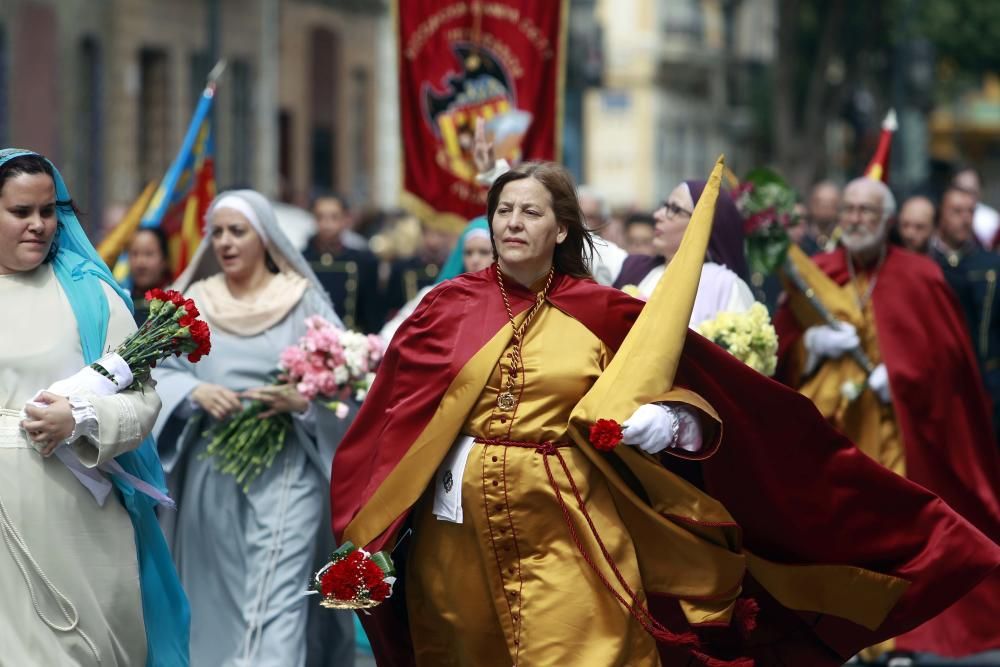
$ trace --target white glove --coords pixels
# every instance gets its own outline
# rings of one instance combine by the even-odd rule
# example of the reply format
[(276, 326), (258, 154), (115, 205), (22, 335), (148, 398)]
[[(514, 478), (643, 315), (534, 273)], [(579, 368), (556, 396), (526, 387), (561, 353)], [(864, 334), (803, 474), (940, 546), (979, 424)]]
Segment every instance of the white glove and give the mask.
[(646, 453), (655, 454), (668, 447), (678, 447), (690, 452), (697, 452), (702, 447), (702, 437), (700, 420), (694, 410), (682, 404), (671, 405), (654, 403), (640, 406), (622, 426), (623, 442), (628, 445), (637, 446)]
[(867, 382), (868, 387), (872, 390), (883, 404), (889, 404), (891, 401), (891, 395), (887, 370), (886, 365), (883, 363), (877, 366), (868, 377)]
[(810, 327), (805, 333), (804, 342), (806, 349), (813, 355), (819, 357), (838, 358), (860, 345), (860, 340), (854, 326), (845, 322), (837, 322), (836, 326), (824, 325)]

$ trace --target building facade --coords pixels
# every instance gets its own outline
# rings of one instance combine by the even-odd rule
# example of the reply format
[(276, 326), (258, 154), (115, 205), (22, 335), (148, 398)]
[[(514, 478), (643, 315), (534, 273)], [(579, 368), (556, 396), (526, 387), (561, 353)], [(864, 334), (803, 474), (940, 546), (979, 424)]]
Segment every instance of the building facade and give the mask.
[(97, 232), (101, 211), (130, 203), (148, 181), (160, 178), (176, 153), (209, 72), (218, 56), (228, 61), (215, 102), (217, 178), (220, 187), (253, 186), (275, 197), (303, 205), (316, 190), (340, 190), (362, 205), (389, 197), (377, 189), (388, 185), (375, 177), (379, 110), (379, 90), (385, 88), (386, 52), (380, 43), (389, 29), (388, 2), (379, 0), (0, 0), (0, 144), (30, 147), (51, 156), (64, 173), (74, 195), (88, 214), (90, 228)]
[(727, 154), (727, 162), (738, 173), (752, 166), (753, 124), (745, 90), (748, 72), (773, 61), (777, 18), (775, 0), (636, 0), (627, 3), (614, 0), (598, 0), (594, 11), (603, 34), (604, 86), (588, 90), (585, 97), (584, 180), (602, 191), (612, 204), (650, 208), (666, 197), (677, 182), (706, 176), (719, 153)]

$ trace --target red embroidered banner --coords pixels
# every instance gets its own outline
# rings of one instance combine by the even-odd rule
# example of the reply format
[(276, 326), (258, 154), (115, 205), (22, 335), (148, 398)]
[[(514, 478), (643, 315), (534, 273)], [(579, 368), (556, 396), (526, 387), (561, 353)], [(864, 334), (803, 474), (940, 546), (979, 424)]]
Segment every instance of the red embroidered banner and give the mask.
[(484, 214), (486, 190), (475, 182), (476, 171), (472, 157), (476, 119), (483, 116), (497, 156), (511, 162), (560, 159), (566, 12), (567, 0), (398, 0), (400, 108), (403, 158), (403, 205), (432, 225), (460, 230), (468, 219)]

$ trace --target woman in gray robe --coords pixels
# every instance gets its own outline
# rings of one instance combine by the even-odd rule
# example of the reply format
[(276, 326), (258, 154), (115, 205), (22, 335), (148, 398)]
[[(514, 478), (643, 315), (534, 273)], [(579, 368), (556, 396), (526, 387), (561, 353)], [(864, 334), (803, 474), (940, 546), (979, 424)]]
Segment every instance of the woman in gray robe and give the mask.
[[(206, 237), (189, 267), (174, 286), (196, 302), (212, 331), (213, 352), (195, 366), (180, 358), (167, 361), (154, 373), (164, 406), (154, 430), (178, 513), (164, 513), (163, 523), (192, 611), (191, 665), (300, 667), (306, 663), (306, 629), (312, 598), (304, 597), (316, 562), (327, 557), (332, 546), (326, 508), (333, 451), (347, 425), (318, 402), (310, 403), (291, 388), (270, 387), (281, 350), (296, 343), (305, 332), (304, 319), (315, 314), (340, 325), (328, 298), (310, 268), (279, 229), (270, 202), (255, 191), (241, 190), (219, 194), (206, 215)], [(205, 456), (207, 428), (239, 411), (248, 397), (266, 402), (273, 411), (291, 413), (293, 423), (283, 448), (270, 467), (244, 490), (232, 476), (216, 471), (214, 459)], [(323, 660), (342, 665), (353, 664), (353, 632), (349, 615), (325, 612), (315, 630), (323, 633)]]

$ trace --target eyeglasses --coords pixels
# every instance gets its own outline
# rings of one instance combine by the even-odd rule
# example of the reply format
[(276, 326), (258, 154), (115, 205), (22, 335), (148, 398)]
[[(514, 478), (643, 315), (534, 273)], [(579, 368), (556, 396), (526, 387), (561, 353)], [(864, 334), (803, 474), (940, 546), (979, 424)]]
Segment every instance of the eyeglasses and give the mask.
[(694, 212), (685, 209), (672, 202), (663, 202), (662, 207), (666, 212), (669, 217), (676, 218), (683, 214), (690, 217)]
[(857, 205), (842, 205), (839, 209), (839, 213), (840, 217), (852, 217), (858, 214), (861, 218), (874, 219), (879, 217), (883, 214), (881, 207), (863, 204)]

